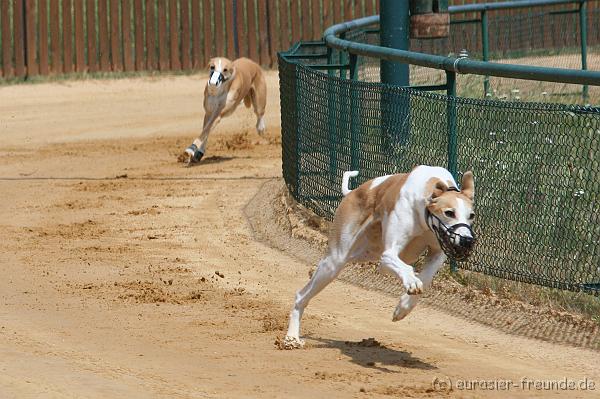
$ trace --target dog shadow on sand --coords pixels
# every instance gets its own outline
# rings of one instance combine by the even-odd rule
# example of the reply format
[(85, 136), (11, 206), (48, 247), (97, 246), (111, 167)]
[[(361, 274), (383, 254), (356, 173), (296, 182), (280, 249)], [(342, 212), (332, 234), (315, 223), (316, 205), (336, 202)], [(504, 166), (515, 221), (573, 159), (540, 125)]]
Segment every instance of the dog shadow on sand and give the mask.
[[(358, 342), (352, 341), (344, 341), (306, 336), (307, 339), (317, 343), (312, 343), (312, 348), (333, 348), (337, 349), (344, 355), (350, 357), (352, 362), (364, 367), (389, 373), (395, 373), (400, 372), (402, 368), (429, 370), (437, 369), (437, 367), (413, 356), (408, 352), (388, 347), (372, 338), (364, 339)], [(388, 367), (393, 366), (393, 368)]]
[(178, 156), (178, 162), (185, 163), (185, 167), (194, 167), (211, 164), (216, 164), (230, 161), (237, 158), (236, 157), (226, 156), (222, 156), (214, 155), (203, 158), (200, 162), (198, 162), (187, 164), (185, 160), (182, 156)]

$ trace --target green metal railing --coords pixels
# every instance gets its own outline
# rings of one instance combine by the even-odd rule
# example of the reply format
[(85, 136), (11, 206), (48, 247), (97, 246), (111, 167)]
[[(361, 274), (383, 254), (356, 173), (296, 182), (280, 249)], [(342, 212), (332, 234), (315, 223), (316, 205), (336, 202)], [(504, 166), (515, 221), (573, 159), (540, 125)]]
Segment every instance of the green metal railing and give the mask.
[[(323, 41), (300, 43), (279, 55), (281, 91), (284, 178), (295, 199), (330, 220), (341, 198), (339, 187), (342, 173), (347, 170), (360, 170), (358, 183), (383, 174), (405, 172), (417, 164), (445, 165), (458, 179), (459, 171), (473, 169), (478, 182), (478, 215), (477, 228), (481, 238), (476, 255), (460, 267), (505, 278), (560, 288), (600, 294), (600, 108), (580, 105), (534, 103), (456, 97), (457, 77), (467, 74), (545, 82), (600, 86), (600, 72), (489, 62), (386, 48), (367, 43), (366, 38), (377, 34), (378, 16), (373, 16), (333, 26), (325, 31)], [(374, 64), (371, 60), (385, 60), (436, 69), (446, 75), (443, 83), (410, 87), (403, 87), (359, 80)], [(487, 12), (501, 7), (553, 4), (585, 3), (561, 0), (459, 6), (453, 9), (479, 11), (484, 25)]]

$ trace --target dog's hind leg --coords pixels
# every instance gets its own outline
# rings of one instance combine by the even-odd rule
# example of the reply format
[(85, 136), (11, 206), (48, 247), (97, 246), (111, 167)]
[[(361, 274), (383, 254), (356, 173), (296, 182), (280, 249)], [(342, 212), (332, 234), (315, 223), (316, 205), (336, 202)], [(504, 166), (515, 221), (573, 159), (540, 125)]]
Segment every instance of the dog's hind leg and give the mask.
[(330, 254), (321, 260), (318, 265), (309, 282), (296, 294), (295, 303), (289, 317), (289, 325), (285, 341), (285, 346), (291, 348), (303, 346), (303, 341), (299, 338), (301, 320), (304, 310), (311, 299), (325, 288), (330, 283), (336, 278), (346, 263), (345, 259), (341, 259), (334, 255)]
[[(419, 277), (423, 284), (423, 289), (425, 290), (430, 288), (433, 278), (442, 266), (446, 258), (445, 253), (441, 252), (434, 252), (429, 254), (426, 259), (422, 270), (419, 274)], [(397, 321), (401, 320), (407, 316), (417, 304), (419, 299), (419, 295), (413, 295), (403, 294), (393, 314), (392, 321)]]

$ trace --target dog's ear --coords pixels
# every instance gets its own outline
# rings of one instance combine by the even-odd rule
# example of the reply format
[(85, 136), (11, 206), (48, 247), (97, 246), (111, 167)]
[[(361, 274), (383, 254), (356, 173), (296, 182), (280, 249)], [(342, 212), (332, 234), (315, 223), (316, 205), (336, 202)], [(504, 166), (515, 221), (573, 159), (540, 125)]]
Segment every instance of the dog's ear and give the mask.
[(461, 192), (470, 199), (473, 200), (474, 196), (475, 186), (473, 173), (470, 171), (466, 171), (468, 172), (465, 172), (462, 178), (461, 185)]
[(432, 186), (432, 191), (430, 199), (430, 201), (434, 201), (435, 199), (443, 194), (448, 190), (448, 186), (442, 180), (436, 179), (433, 185)]

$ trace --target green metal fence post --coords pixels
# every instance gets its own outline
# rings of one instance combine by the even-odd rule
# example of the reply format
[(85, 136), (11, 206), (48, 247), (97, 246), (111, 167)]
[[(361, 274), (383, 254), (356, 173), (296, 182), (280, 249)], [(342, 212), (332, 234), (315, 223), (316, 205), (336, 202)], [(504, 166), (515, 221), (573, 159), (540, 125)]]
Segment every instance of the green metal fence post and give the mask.
[[(335, 84), (333, 79), (330, 79), (335, 75), (335, 71), (332, 69), (328, 69), (328, 74), (330, 78), (328, 82), (328, 120), (329, 142), (330, 147), (329, 152), (329, 179), (333, 182), (336, 177), (337, 165), (337, 140), (336, 119), (334, 114), (336, 98), (334, 94), (334, 90)], [(327, 49), (327, 64), (329, 65), (333, 64), (333, 50), (329, 46)]]
[[(457, 143), (456, 120), (456, 72), (446, 71), (447, 98), (447, 131), (448, 145), (447, 149), (448, 153), (448, 169), (455, 179), (458, 180), (457, 169)], [(452, 273), (457, 271), (457, 265), (455, 261), (451, 260), (450, 265)]]
[[(380, 0), (380, 46), (403, 50), (409, 50), (409, 5), (407, 0)], [(409, 86), (409, 65), (390, 61), (381, 60), (380, 75), (383, 83), (405, 86)]]
[[(481, 13), (481, 22), (482, 44), (482, 49), (483, 61), (489, 61), (489, 42), (488, 23), (488, 19), (487, 10), (482, 10)], [(484, 96), (487, 97), (490, 95), (489, 76), (485, 75), (484, 78)]]
[[(346, 60), (346, 53), (343, 51), (339, 51), (339, 64), (341, 65), (345, 64)], [(341, 68), (340, 67), (339, 76), (340, 78), (344, 78), (346, 77), (346, 73), (345, 69)], [(340, 35), (340, 39), (344, 40), (347, 34), (343, 33), (341, 34)]]
[[(581, 56), (582, 70), (587, 70), (587, 0), (582, 0), (580, 4), (579, 11), (580, 32), (581, 52)], [(583, 85), (582, 95), (584, 101), (588, 101), (589, 89), (588, 85)]]
[[(380, 0), (380, 45), (391, 49), (408, 50), (410, 45), (409, 30), (409, 0)], [(381, 99), (381, 116), (382, 152), (392, 154), (396, 145), (404, 145), (409, 141), (410, 129), (410, 96), (405, 96), (406, 100), (398, 113), (398, 108), (394, 107), (394, 95), (384, 89)], [(400, 86), (410, 86), (410, 73), (409, 64), (380, 59), (380, 77), (382, 83)], [(398, 125), (397, 120), (403, 121)]]
[[(351, 85), (350, 92), (350, 107), (351, 151), (351, 161), (350, 170), (359, 170), (360, 139), (358, 126), (359, 120), (358, 115), (360, 104), (358, 104), (356, 83)], [(355, 54), (350, 54), (349, 63), (350, 79), (354, 81), (358, 80), (358, 56)], [(351, 188), (355, 188), (357, 185), (354, 178), (351, 184)]]

